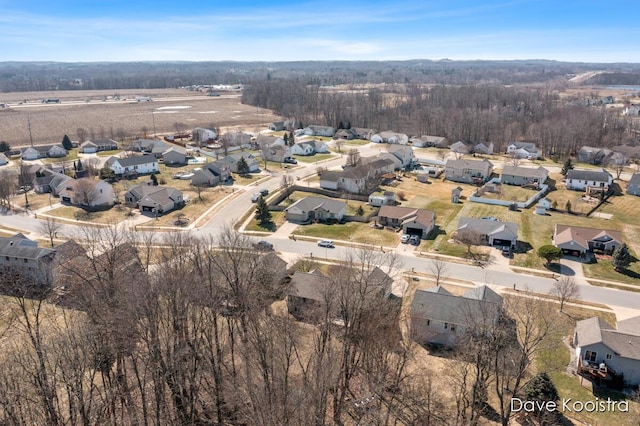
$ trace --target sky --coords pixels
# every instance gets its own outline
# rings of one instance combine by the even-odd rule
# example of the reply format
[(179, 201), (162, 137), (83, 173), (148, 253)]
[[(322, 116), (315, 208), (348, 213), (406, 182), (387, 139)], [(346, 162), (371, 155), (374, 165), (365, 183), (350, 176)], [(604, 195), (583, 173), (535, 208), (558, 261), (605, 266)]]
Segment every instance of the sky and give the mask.
[(626, 0), (515, 0), (511, 1), (455, 0), (385, 0), (324, 1), (174, 0), (0, 0), (0, 61), (51, 61), (74, 62), (123, 61), (216, 61), (389, 60), (430, 59), (475, 60), (545, 59), (576, 62), (640, 62), (640, 3)]

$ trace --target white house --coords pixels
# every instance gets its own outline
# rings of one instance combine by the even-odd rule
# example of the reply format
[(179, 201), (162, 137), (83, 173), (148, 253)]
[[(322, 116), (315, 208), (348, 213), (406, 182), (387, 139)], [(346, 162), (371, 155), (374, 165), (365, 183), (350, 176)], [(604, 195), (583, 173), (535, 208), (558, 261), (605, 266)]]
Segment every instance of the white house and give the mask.
[(405, 145), (409, 142), (409, 138), (406, 134), (398, 133), (390, 131), (384, 131), (379, 133), (372, 136), (371, 138), (371, 142), (378, 143), (398, 144)]
[(413, 164), (415, 160), (414, 152), (411, 146), (404, 145), (390, 145), (388, 148), (388, 152), (392, 154), (396, 157), (401, 161), (401, 167), (405, 168)]
[(383, 195), (375, 194), (370, 194), (368, 201), (369, 205), (376, 207), (379, 207), (385, 205), (395, 205), (396, 201), (396, 193), (389, 191), (384, 191)]
[(613, 177), (609, 172), (603, 169), (599, 171), (595, 170), (588, 170), (572, 169), (567, 172), (566, 177), (566, 185), (567, 189), (584, 191), (590, 188), (602, 190), (607, 190), (613, 182)]
[(4, 153), (0, 153), (0, 166), (8, 164), (9, 160), (8, 159)]
[(539, 155), (539, 151), (535, 144), (530, 142), (510, 142), (507, 147), (507, 154), (511, 155), (517, 158), (536, 159)]
[(295, 143), (291, 148), (291, 155), (299, 155), (303, 156), (312, 155), (316, 153), (324, 153), (328, 152), (327, 144), (322, 141), (314, 140), (310, 141), (307, 141)]
[(438, 136), (422, 135), (422, 136), (411, 139), (411, 141), (414, 147), (437, 147), (441, 148), (446, 147), (448, 142), (446, 138)]
[(114, 198), (113, 187), (105, 181), (99, 180), (92, 180), (88, 178), (83, 178), (79, 179), (70, 179), (65, 182), (58, 191), (61, 201), (67, 203), (81, 207), (91, 207), (110, 206), (114, 204)]
[(333, 127), (329, 126), (310, 125), (301, 132), (301, 134), (311, 136), (320, 136), (333, 137), (335, 133), (335, 129)]
[(65, 157), (67, 154), (67, 152), (62, 145), (47, 145), (45, 146), (36, 146), (25, 148), (21, 151), (21, 158), (24, 160), (35, 160), (41, 158), (47, 158), (45, 157), (56, 158)]
[(158, 160), (155, 156), (144, 154), (146, 155), (122, 158), (114, 157), (109, 158), (105, 164), (107, 166), (117, 175), (134, 174), (144, 174), (157, 173), (159, 170)]

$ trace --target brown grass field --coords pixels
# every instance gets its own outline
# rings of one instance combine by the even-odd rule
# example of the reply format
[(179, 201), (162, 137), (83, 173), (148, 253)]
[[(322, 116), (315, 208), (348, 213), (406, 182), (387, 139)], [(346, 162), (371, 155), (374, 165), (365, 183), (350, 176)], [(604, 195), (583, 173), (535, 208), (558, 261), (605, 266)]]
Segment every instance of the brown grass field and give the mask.
[[(86, 128), (87, 138), (109, 137), (119, 141), (121, 133), (131, 138), (150, 136), (155, 132), (159, 134), (176, 132), (176, 122), (181, 124), (187, 129), (198, 127), (220, 127), (223, 131), (230, 128), (248, 131), (262, 129), (271, 122), (280, 118), (268, 110), (241, 104), (239, 93), (222, 93), (220, 97), (208, 97), (204, 94), (180, 89), (159, 89), (155, 90), (126, 90), (118, 91), (121, 101), (103, 98), (114, 95), (116, 91), (78, 91), (14, 93), (0, 93), (0, 102), (8, 102), (11, 107), (0, 109), (0, 127), (3, 131), (0, 138), (10, 143), (12, 147), (30, 144), (29, 123), (34, 144), (60, 143), (65, 133), (73, 140), (78, 140), (77, 129)], [(41, 100), (48, 97), (61, 99), (61, 104), (43, 104)], [(135, 96), (149, 96), (154, 100), (150, 102), (135, 102)]]

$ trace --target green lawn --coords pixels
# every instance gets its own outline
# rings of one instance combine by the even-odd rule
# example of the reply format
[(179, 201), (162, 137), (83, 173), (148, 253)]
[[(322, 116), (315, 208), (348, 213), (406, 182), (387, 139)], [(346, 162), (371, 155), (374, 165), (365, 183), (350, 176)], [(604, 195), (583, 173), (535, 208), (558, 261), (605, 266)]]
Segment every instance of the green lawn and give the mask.
[(343, 224), (335, 224), (331, 225), (323, 224), (318, 224), (302, 225), (297, 227), (294, 234), (298, 235), (346, 241), (369, 244), (375, 247), (384, 246), (394, 246), (398, 244), (399, 240), (399, 234), (388, 230), (371, 228), (368, 223), (350, 222)]
[(316, 153), (316, 154), (309, 156), (304, 156), (294, 155), (294, 158), (301, 162), (308, 163), (314, 163), (335, 157), (334, 155), (329, 153), (321, 154)]
[[(637, 260), (633, 262), (625, 273), (615, 271), (609, 259), (598, 259), (596, 263), (586, 264), (583, 265), (584, 276), (598, 279), (614, 281), (637, 285), (640, 287), (640, 264)], [(632, 258), (636, 259), (635, 256)]]
[(101, 151), (97, 152), (97, 156), (102, 157), (106, 157), (117, 156), (117, 154), (121, 152), (120, 150), (113, 150), (109, 151)]
[(284, 212), (280, 212), (272, 211), (272, 221), (269, 223), (262, 226), (258, 222), (254, 216), (247, 226), (246, 226), (245, 230), (250, 231), (275, 232), (280, 226), (286, 222), (286, 220)]

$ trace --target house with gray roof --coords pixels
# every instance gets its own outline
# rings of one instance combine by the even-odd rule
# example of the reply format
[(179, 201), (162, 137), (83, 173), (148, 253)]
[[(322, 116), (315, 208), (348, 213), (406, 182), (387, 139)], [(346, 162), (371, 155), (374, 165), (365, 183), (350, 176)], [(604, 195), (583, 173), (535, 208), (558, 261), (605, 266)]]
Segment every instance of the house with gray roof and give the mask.
[(103, 151), (118, 150), (118, 145), (116, 141), (112, 139), (108, 138), (98, 138), (94, 140), (86, 141), (79, 146), (79, 151), (83, 153), (95, 153)]
[(540, 156), (539, 150), (534, 143), (530, 142), (519, 142), (516, 141), (508, 143), (506, 153), (517, 158), (526, 159), (536, 159)]
[(163, 161), (165, 165), (176, 166), (181, 166), (187, 164), (186, 149), (178, 146), (170, 146), (167, 150), (163, 151), (162, 155)]
[(406, 168), (413, 164), (415, 160), (414, 152), (412, 147), (405, 145), (390, 145), (388, 148), (388, 152), (397, 158), (401, 161), (401, 168)]
[(131, 145), (132, 150), (148, 154), (154, 154), (158, 159), (162, 154), (166, 150), (171, 146), (165, 142), (160, 140), (154, 139), (138, 139)]
[(478, 243), (485, 244), (492, 246), (508, 246), (514, 248), (516, 247), (518, 236), (518, 224), (511, 222), (504, 222), (490, 218), (481, 219), (466, 217), (460, 217), (456, 232), (459, 239), (464, 236), (466, 237), (473, 236)]
[(22, 160), (34, 160), (42, 158), (59, 158), (67, 156), (67, 152), (61, 144), (57, 144), (55, 145), (38, 145), (30, 147), (24, 148), (21, 151), (21, 156)]
[(409, 137), (405, 134), (391, 131), (384, 131), (371, 136), (371, 142), (378, 143), (398, 144), (402, 145), (406, 145), (409, 141)]
[(124, 197), (127, 205), (138, 208), (142, 212), (151, 212), (159, 214), (163, 214), (175, 209), (184, 205), (185, 201), (183, 194), (180, 190), (174, 188), (161, 186), (155, 186), (150, 184), (144, 183), (131, 188), (127, 191)]
[(573, 343), (576, 355), (576, 367), (578, 372), (592, 378), (606, 381), (610, 380), (626, 386), (637, 387), (640, 383), (640, 316), (617, 322), (617, 329), (598, 317), (577, 321), (574, 334)]
[(523, 185), (539, 185), (544, 183), (548, 178), (549, 174), (548, 170), (540, 166), (537, 168), (525, 167), (519, 166), (505, 165), (502, 170), (501, 177), (501, 183), (505, 184), (522, 186)]
[(365, 128), (353, 127), (350, 129), (354, 134), (354, 139), (370, 140), (373, 135), (375, 134), (375, 130), (370, 128)]
[(476, 160), (461, 158), (447, 160), (445, 167), (445, 175), (447, 180), (464, 183), (484, 183), (489, 179), (493, 170), (493, 164), (489, 161), (485, 159), (481, 160)]
[(251, 153), (247, 152), (239, 152), (228, 155), (220, 160), (228, 164), (232, 173), (238, 173), (238, 162), (241, 160), (239, 159), (243, 157), (248, 166), (249, 172), (257, 172), (260, 170), (258, 161), (256, 159)]
[(628, 183), (627, 193), (633, 195), (640, 196), (640, 173), (634, 173)]
[(444, 148), (448, 146), (448, 142), (447, 138), (438, 136), (422, 135), (423, 136), (412, 138), (411, 140), (413, 147), (433, 147)]
[(313, 155), (316, 153), (327, 153), (328, 151), (327, 145), (323, 141), (312, 140), (295, 143), (291, 148), (291, 154), (294, 155), (303, 155), (301, 156)]
[(397, 228), (402, 228), (404, 234), (417, 235), (421, 238), (426, 238), (435, 227), (435, 219), (436, 215), (434, 211), (400, 206), (382, 205), (378, 213), (378, 217), (377, 221), (382, 225)]
[(3, 153), (0, 153), (0, 166), (7, 165), (9, 161), (8, 157)]
[(218, 160), (211, 163), (207, 163), (199, 170), (195, 171), (193, 176), (191, 179), (191, 183), (195, 186), (213, 186), (228, 181), (231, 177), (231, 172), (230, 165), (223, 161)]
[(38, 247), (38, 241), (31, 240), (22, 234), (17, 234), (10, 237), (0, 237), (0, 276), (17, 272), (24, 274), (33, 279), (40, 284), (50, 284), (50, 275), (49, 266), (53, 260), (56, 251), (51, 249)]
[(59, 189), (63, 184), (72, 179), (72, 178), (62, 173), (56, 172), (50, 169), (41, 167), (37, 171), (35, 176), (32, 181), (32, 186), (35, 192), (40, 194), (45, 193), (51, 193), (56, 196), (59, 195), (60, 190)]
[(345, 202), (323, 197), (306, 197), (295, 202), (290, 206), (285, 209), (285, 216), (290, 222), (306, 223), (312, 221), (325, 221), (330, 220), (341, 221), (346, 214), (346, 208), (347, 206)]
[(490, 328), (503, 316), (502, 306), (503, 301), (501, 296), (486, 286), (481, 286), (467, 291), (461, 296), (454, 295), (441, 286), (437, 286), (426, 290), (416, 290), (410, 309), (410, 336), (419, 343), (453, 347), (462, 336), (476, 327), (480, 330)]
[(333, 127), (329, 126), (310, 125), (304, 129), (303, 128), (302, 134), (310, 136), (318, 136), (333, 137), (335, 133), (335, 129)]
[(134, 156), (122, 158), (116, 157), (110, 157), (104, 164), (112, 170), (113, 170), (114, 174), (119, 176), (156, 173), (159, 171), (158, 161), (156, 157), (152, 155), (146, 154), (141, 156)]
[(566, 173), (566, 185), (567, 189), (590, 192), (590, 190), (607, 191), (610, 186), (613, 182), (613, 178), (611, 174), (604, 169), (598, 170), (572, 169)]

